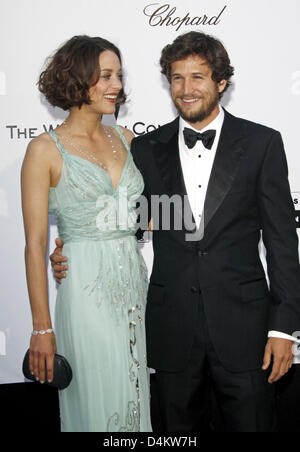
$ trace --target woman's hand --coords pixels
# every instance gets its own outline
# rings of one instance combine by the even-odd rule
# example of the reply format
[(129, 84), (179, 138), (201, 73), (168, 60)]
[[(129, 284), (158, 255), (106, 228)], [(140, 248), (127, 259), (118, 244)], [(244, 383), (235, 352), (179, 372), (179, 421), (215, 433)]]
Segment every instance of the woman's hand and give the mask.
[(45, 381), (47, 370), (47, 381), (49, 382), (53, 381), (54, 360), (54, 356), (57, 351), (56, 342), (54, 333), (47, 333), (43, 335), (39, 334), (35, 336), (32, 335), (30, 343), (29, 366), (30, 372), (35, 376), (36, 380), (43, 384)]

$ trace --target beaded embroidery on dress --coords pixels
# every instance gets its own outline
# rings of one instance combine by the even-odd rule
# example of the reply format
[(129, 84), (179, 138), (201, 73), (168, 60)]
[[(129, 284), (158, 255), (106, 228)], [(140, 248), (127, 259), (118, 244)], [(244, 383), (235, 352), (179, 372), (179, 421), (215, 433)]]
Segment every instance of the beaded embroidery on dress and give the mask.
[[(62, 175), (58, 185), (50, 189), (49, 202), (49, 212), (56, 215), (59, 234), (64, 242), (63, 252), (68, 258), (69, 271), (58, 290), (55, 312), (55, 329), (58, 352), (67, 358), (73, 370), (73, 379), (69, 387), (59, 392), (62, 431), (121, 432), (151, 431), (150, 412), (149, 373), (146, 364), (145, 325), (145, 307), (148, 281), (146, 267), (138, 247), (135, 232), (136, 213), (134, 200), (142, 193), (144, 186), (142, 177), (134, 163), (126, 140), (119, 126), (113, 126), (118, 133), (128, 153), (118, 185), (114, 188), (109, 174), (102, 168), (86, 159), (68, 153), (53, 131), (49, 132), (63, 159)], [(126, 221), (118, 221), (122, 215)]]

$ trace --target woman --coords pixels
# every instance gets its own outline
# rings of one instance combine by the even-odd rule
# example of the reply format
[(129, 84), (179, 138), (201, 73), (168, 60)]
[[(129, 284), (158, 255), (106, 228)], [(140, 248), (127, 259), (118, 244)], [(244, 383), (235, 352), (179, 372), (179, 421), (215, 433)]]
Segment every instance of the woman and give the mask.
[[(30, 339), (30, 370), (41, 383), (45, 383), (45, 367), (49, 382), (53, 377), (53, 358), (56, 351), (67, 358), (73, 370), (73, 379), (69, 387), (60, 392), (61, 431), (151, 431), (149, 400), (149, 375), (146, 365), (144, 319), (147, 285), (147, 271), (137, 245), (135, 234), (135, 216), (134, 203), (128, 202), (142, 193), (144, 184), (141, 175), (135, 166), (129, 150), (132, 133), (118, 126), (108, 127), (101, 124), (101, 115), (114, 113), (117, 106), (126, 101), (123, 90), (120, 52), (113, 44), (103, 39), (84, 36), (75, 36), (62, 46), (54, 55), (39, 80), (39, 88), (50, 104), (69, 111), (69, 117), (55, 130), (33, 139), (28, 146), (22, 169), (22, 199), (26, 241), (25, 254), (28, 286), (35, 334)], [(69, 257), (68, 278), (63, 281), (58, 290), (55, 314), (55, 335), (52, 329), (47, 293), (46, 260), (48, 225), (48, 211), (56, 214), (59, 233)], [(116, 221), (122, 217), (121, 225)], [(124, 224), (124, 205), (126, 212)]]

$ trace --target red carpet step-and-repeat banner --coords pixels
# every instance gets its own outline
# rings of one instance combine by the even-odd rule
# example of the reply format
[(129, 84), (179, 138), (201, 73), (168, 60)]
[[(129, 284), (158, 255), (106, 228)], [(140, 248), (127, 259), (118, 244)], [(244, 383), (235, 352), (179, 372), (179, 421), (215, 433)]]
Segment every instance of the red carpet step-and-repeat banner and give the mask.
[[(300, 131), (299, 125), (300, 87), (300, 29), (299, 24), (300, 0), (250, 0), (187, 0), (183, 1), (137, 0), (124, 1), (118, 0), (50, 0), (3, 0), (1, 4), (0, 25), (1, 56), (0, 63), (0, 227), (1, 234), (0, 256), (0, 384), (24, 381), (21, 370), (22, 357), (28, 346), (32, 327), (25, 277), (24, 254), (24, 237), (21, 208), (20, 185), (20, 170), (25, 151), (29, 140), (63, 121), (65, 113), (49, 106), (38, 92), (36, 83), (46, 57), (73, 35), (84, 34), (103, 37), (116, 43), (123, 55), (126, 87), (129, 97), (128, 103), (121, 109), (118, 122), (140, 135), (152, 130), (173, 119), (176, 114), (170, 100), (168, 84), (161, 74), (158, 62), (161, 49), (178, 35), (193, 30), (205, 31), (221, 39), (227, 48), (236, 71), (232, 88), (221, 102), (231, 113), (266, 125), (281, 131), (285, 143), (290, 173), (290, 183), (296, 210), (296, 220), (300, 226), (300, 158), (299, 153)], [(49, 267), (49, 294), (52, 314), (55, 306), (56, 285)], [(150, 272), (152, 263), (152, 247), (149, 239), (141, 247)], [(49, 250), (53, 249), (57, 232), (54, 219), (50, 217)]]

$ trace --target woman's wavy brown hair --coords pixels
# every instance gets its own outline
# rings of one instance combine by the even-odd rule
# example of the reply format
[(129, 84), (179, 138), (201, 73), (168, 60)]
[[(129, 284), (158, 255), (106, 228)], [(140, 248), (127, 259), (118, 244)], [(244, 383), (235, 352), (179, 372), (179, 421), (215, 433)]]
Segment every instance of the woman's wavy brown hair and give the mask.
[[(84, 104), (91, 104), (89, 89), (97, 83), (100, 77), (99, 56), (104, 50), (109, 50), (115, 53), (118, 57), (121, 64), (121, 57), (119, 49), (112, 43), (99, 37), (91, 37), (84, 35), (80, 36), (74, 36), (59, 48), (52, 57), (48, 58), (46, 68), (41, 74), (39, 78), (38, 85), (39, 90), (44, 94), (48, 102), (53, 106), (67, 110), (75, 106), (80, 108)], [(123, 88), (119, 94), (117, 100), (117, 105), (124, 103), (126, 98)]]
[(171, 81), (171, 64), (176, 61), (184, 59), (191, 55), (197, 55), (203, 57), (209, 65), (212, 71), (212, 78), (217, 84), (223, 80), (227, 80), (227, 84), (224, 90), (219, 97), (221, 98), (223, 94), (230, 85), (231, 84), (230, 79), (234, 73), (234, 68), (231, 66), (228, 54), (222, 43), (218, 40), (211, 36), (200, 32), (193, 32), (193, 31), (177, 37), (172, 44), (168, 45), (163, 48), (160, 61), (161, 71), (167, 78), (170, 83)]

